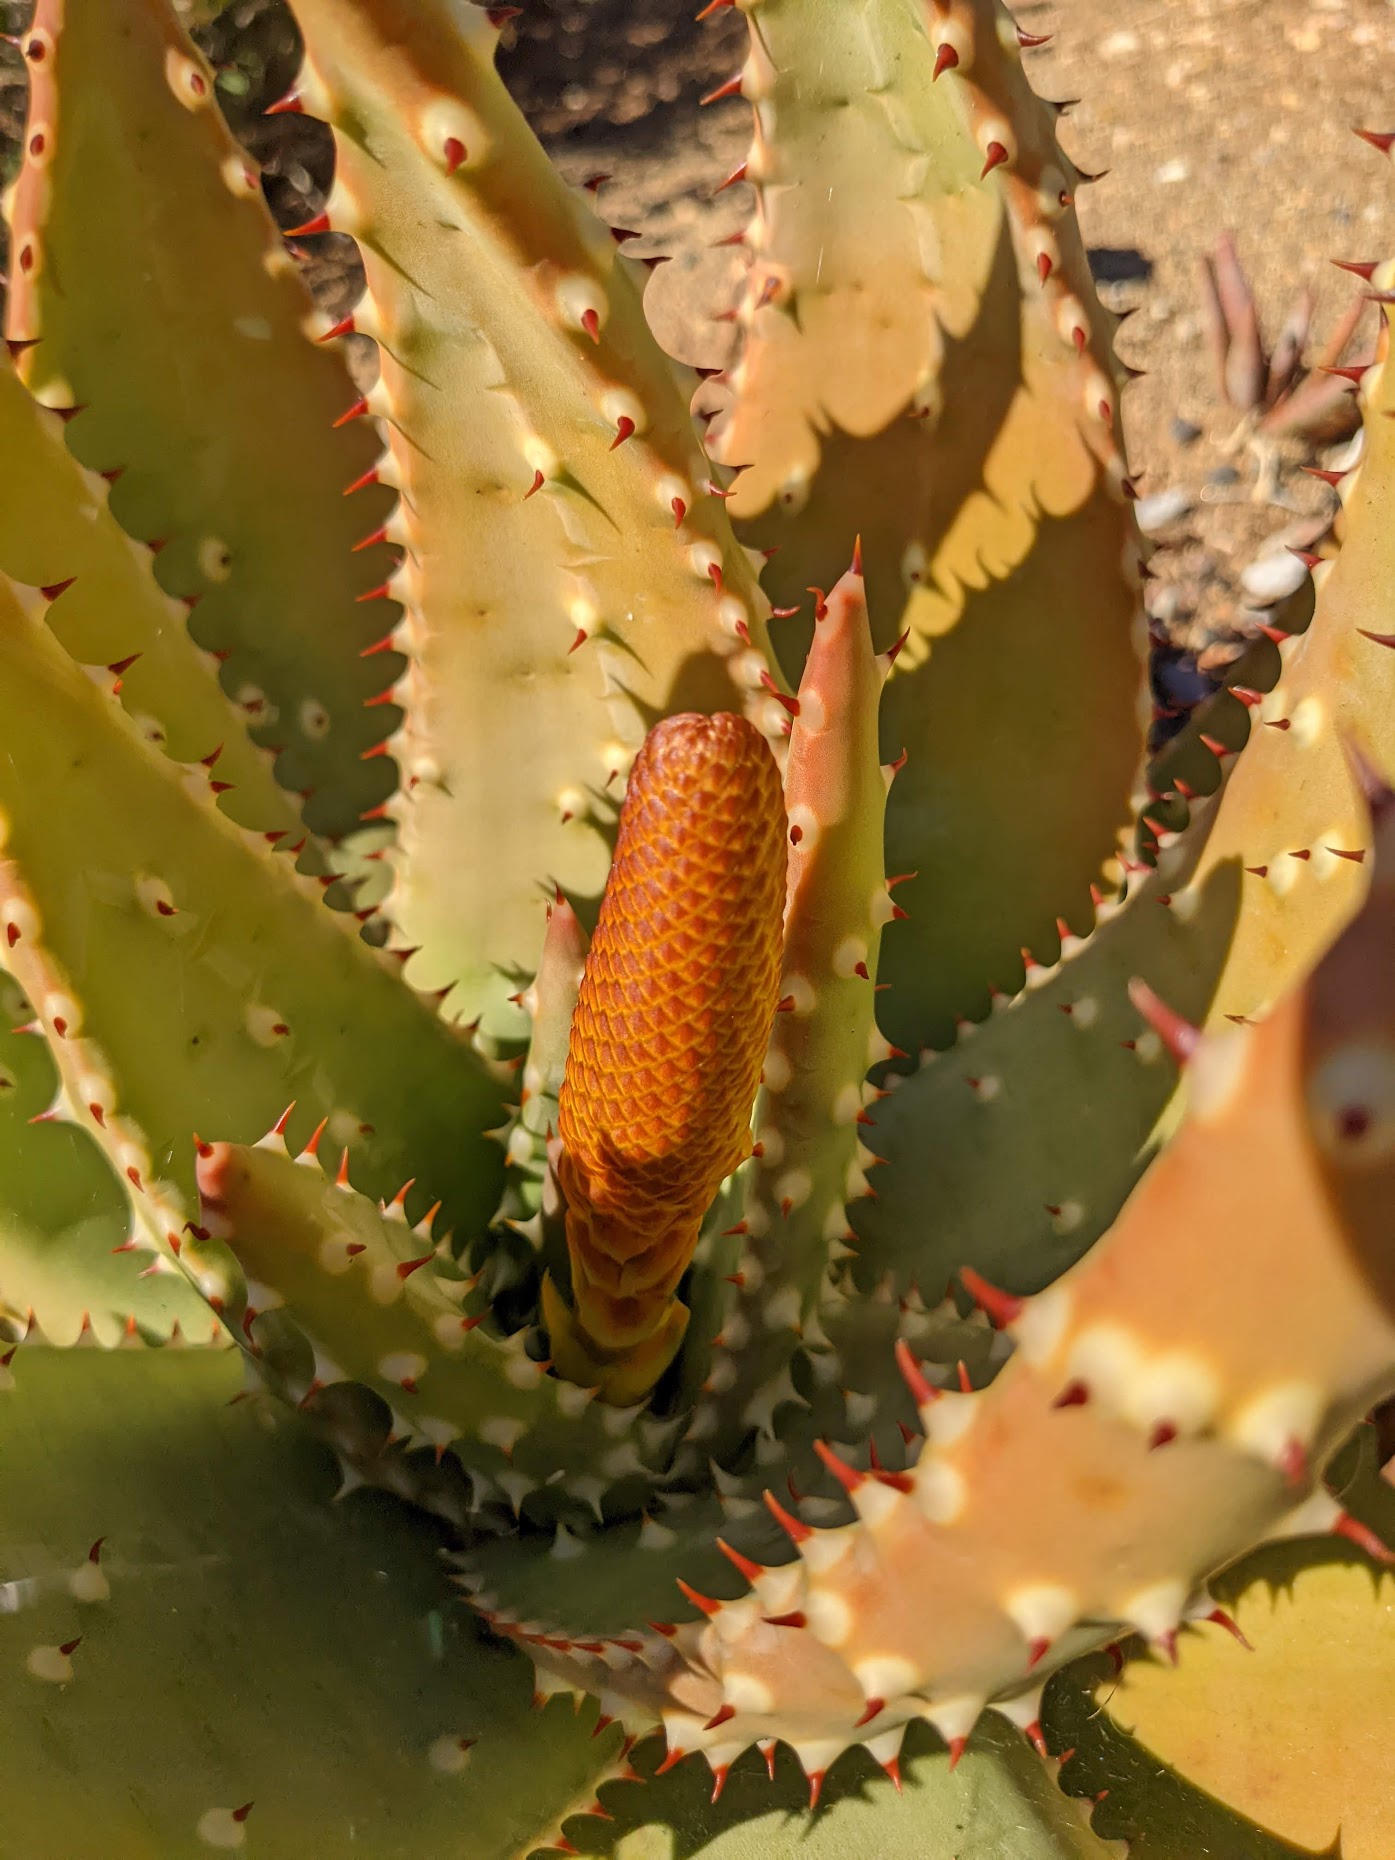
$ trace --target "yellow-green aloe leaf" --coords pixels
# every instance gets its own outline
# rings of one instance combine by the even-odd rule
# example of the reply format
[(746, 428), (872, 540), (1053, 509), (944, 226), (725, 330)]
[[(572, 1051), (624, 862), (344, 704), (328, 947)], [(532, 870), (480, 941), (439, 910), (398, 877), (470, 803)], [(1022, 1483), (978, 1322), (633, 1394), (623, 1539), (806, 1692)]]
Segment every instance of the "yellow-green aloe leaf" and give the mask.
[(51, 1042), (63, 1084), (62, 1109), (97, 1137), (160, 1243), (175, 1248), (193, 1211), (194, 1138), (256, 1141), (295, 1100), (295, 1136), (328, 1119), (320, 1157), (330, 1167), (350, 1145), (353, 1180), (387, 1199), (412, 1177), (420, 1200), (442, 1199), (451, 1227), (465, 1239), (483, 1230), (496, 1206), (503, 1154), (483, 1133), (503, 1117), (504, 1086), (468, 1041), (401, 983), (397, 960), (365, 945), (351, 921), (323, 906), (320, 883), (216, 809), (206, 768), (180, 766), (144, 741), (131, 720), (0, 583), (0, 712), (7, 720), (0, 769), (0, 957), (22, 987)]
[(897, 897), (911, 917), (884, 938), (879, 1018), (889, 1038), (907, 1048), (949, 1039), (955, 1015), (982, 1016), (992, 986), (1012, 991), (1022, 980), (1021, 948), (1052, 960), (1061, 920), (1086, 928), (1091, 883), (1109, 876), (1140, 768), (1145, 705), (1139, 544), (1118, 437), (1118, 366), (1111, 353), (1112, 322), (1096, 301), (1072, 200), (1081, 177), (1056, 144), (1050, 109), (1030, 92), (1010, 16), (992, 0), (764, 0), (748, 9), (752, 45), (741, 80), (756, 116), (746, 174), (757, 190), (750, 273), (718, 455), (741, 471), (730, 507), (745, 541), (777, 550), (763, 578), (777, 609), (803, 603), (804, 617), (777, 624), (773, 642), (792, 676), (809, 639), (807, 586), (830, 587), (861, 532), (875, 644), (882, 650), (910, 630), (882, 704), (882, 754), (909, 758), (887, 804), (887, 870), (912, 874)]
[(66, 651), (85, 665), (108, 668), (123, 706), (148, 738), (177, 761), (194, 762), (215, 755), (219, 784), (227, 784), (219, 804), (242, 825), (265, 832), (293, 833), (300, 821), (294, 799), (275, 781), (270, 753), (256, 747), (247, 733), (256, 713), (235, 706), (219, 686), (216, 661), (196, 645), (187, 630), (185, 605), (159, 588), (148, 549), (123, 532), (110, 511), (104, 479), (82, 467), (65, 444), (63, 419), (34, 400), (4, 355), (0, 355), (0, 448), (8, 467), (6, 495), (0, 503), (0, 572), (38, 591), (45, 602), (45, 619)]
[[(1231, 776), (1198, 874), (1201, 881), (1221, 863), (1232, 863), (1245, 873), (1244, 905), (1212, 1009), (1212, 1019), (1261, 1014), (1294, 975), (1310, 965), (1357, 909), (1366, 890), (1368, 842), (1364, 803), (1352, 775), (1353, 750), (1387, 780), (1395, 782), (1395, 533), (1389, 515), (1395, 500), (1395, 370), (1389, 361), (1389, 324), (1382, 325), (1379, 359), (1360, 382), (1365, 444), (1360, 465), (1342, 481), (1341, 540), (1335, 558), (1315, 566), (1316, 608), (1309, 628), (1282, 646), (1280, 678), (1253, 711), (1257, 725)], [(1395, 288), (1395, 260), (1374, 272), (1376, 288)]]
[(87, 1134), (66, 1121), (46, 1116), (59, 1090), (56, 1072), (44, 1041), (31, 1028), (32, 1014), (10, 977), (0, 975), (0, 1340), (0, 1354), (32, 1330), (51, 1344), (68, 1347), (82, 1339), (108, 1348), (136, 1337), (153, 1342), (167, 1341), (177, 1326), (187, 1338), (203, 1339), (222, 1329), (187, 1280), (134, 1236), (127, 1200), (107, 1161)]
[(357, 604), (391, 566), (381, 548), (354, 556), (353, 543), (383, 520), (386, 495), (342, 496), (373, 464), (374, 440), (362, 427), (334, 428), (357, 394), (339, 356), (306, 336), (323, 329), (262, 201), (259, 174), (225, 127), (215, 103), (214, 78), (163, 0), (92, 6), (76, 0), (40, 0), (31, 29), (20, 37), (32, 89), (23, 167), (7, 199), (14, 257), (6, 326), (28, 383), (48, 405), (78, 409), (67, 429), (75, 452), (93, 468), (121, 471), (111, 508), (132, 535), (162, 545), (158, 575), (169, 592), (199, 600), (189, 622), (199, 644), (226, 656), (222, 682), (255, 723), (255, 740), (276, 748), (279, 781), (309, 795), (305, 819), (326, 834), (344, 834), (392, 787), (391, 763), (363, 755), (386, 735), (392, 713), (363, 707), (392, 681), (392, 662), (359, 656), (383, 631), (382, 606)]
[(525, 1021), (515, 996), (539, 964), (546, 908), (559, 884), (586, 916), (603, 888), (615, 809), (630, 762), (651, 723), (675, 710), (744, 710), (774, 734), (787, 719), (764, 685), (764, 603), (745, 552), (735, 543), (687, 406), (695, 377), (668, 362), (648, 330), (632, 270), (607, 229), (558, 179), (493, 68), (497, 31), (484, 8), (432, 0), (305, 0), (296, 10), (308, 44), (300, 99), (334, 127), (338, 162), (329, 220), (358, 239), (368, 278), (356, 322), (380, 343), (383, 375), (368, 399), (387, 440), (379, 475), (402, 491), (388, 533), (406, 552), (389, 588), (404, 610), (393, 640), (410, 662), (394, 693), (405, 715), (389, 746), (401, 767), (394, 888), (386, 907), (414, 956), (408, 971), (421, 987), (452, 986), (451, 1009), (493, 1034), (521, 1034)]
[[(853, 1221), (863, 1239), (859, 1281), (869, 1285), (885, 1270), (935, 1296), (956, 1265), (967, 1263), (1018, 1291), (1036, 1290), (1070, 1263), (1110, 1224), (1159, 1131), (1174, 1114), (1175, 1071), (1129, 1003), (1126, 984), (1140, 975), (1178, 1012), (1215, 1028), (1260, 1015), (1305, 972), (1359, 907), (1368, 887), (1369, 823), (1350, 757), (1353, 749), (1387, 779), (1395, 779), (1395, 565), (1388, 515), (1395, 485), (1395, 374), (1384, 354), (1361, 382), (1366, 443), (1362, 464), (1342, 481), (1342, 541), (1335, 558), (1316, 567), (1313, 617), (1302, 631), (1255, 643), (1234, 683), (1245, 696), (1220, 695), (1205, 722), (1159, 764), (1163, 787), (1186, 772), (1199, 786), (1216, 779), (1206, 737), (1225, 750), (1226, 781), (1179, 840), (1167, 833), (1159, 873), (1140, 872), (1128, 898), (1056, 967), (1031, 970), (1026, 990), (941, 1054), (931, 1054), (874, 1109), (869, 1145), (888, 1165), (872, 1177), (879, 1198), (856, 1202)], [(1395, 264), (1375, 274), (1395, 283)]]
[[(1387, 1754), (1395, 1727), (1395, 1580), (1355, 1561), (1337, 1561), (1324, 1547), (1310, 1563), (1273, 1582), (1257, 1572), (1225, 1606), (1246, 1644), (1219, 1626), (1204, 1625), (1181, 1636), (1177, 1668), (1147, 1658), (1128, 1661), (1120, 1678), (1101, 1676), (1095, 1695), (1113, 1725), (1140, 1747), (1142, 1759), (1114, 1778), (1109, 1811), (1096, 1821), (1128, 1835), (1138, 1860), (1190, 1860), (1198, 1851), (1267, 1859), (1274, 1841), (1281, 1854), (1342, 1855), (1343, 1860), (1385, 1860), (1395, 1842), (1395, 1784)], [(1231, 1845), (1198, 1844), (1209, 1813), (1222, 1825), (1234, 1816)], [(1089, 1772), (1097, 1783), (1111, 1773), (1095, 1751)]]

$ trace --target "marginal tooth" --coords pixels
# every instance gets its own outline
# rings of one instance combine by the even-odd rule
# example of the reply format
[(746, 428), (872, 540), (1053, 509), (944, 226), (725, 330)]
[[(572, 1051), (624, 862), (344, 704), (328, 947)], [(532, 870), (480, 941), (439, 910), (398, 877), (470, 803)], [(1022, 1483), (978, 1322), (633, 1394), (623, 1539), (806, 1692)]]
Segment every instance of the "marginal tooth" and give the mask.
[(1170, 1636), (1174, 1635), (1181, 1620), (1188, 1600), (1189, 1585), (1181, 1581), (1164, 1581), (1134, 1593), (1124, 1600), (1119, 1609), (1119, 1617), (1150, 1640), (1166, 1644)]
[(1327, 1404), (1322, 1390), (1313, 1384), (1294, 1382), (1275, 1386), (1250, 1402), (1232, 1419), (1225, 1432), (1236, 1446), (1277, 1468), (1301, 1477), (1301, 1470), (1294, 1465), (1294, 1449), (1306, 1454), (1318, 1431)]

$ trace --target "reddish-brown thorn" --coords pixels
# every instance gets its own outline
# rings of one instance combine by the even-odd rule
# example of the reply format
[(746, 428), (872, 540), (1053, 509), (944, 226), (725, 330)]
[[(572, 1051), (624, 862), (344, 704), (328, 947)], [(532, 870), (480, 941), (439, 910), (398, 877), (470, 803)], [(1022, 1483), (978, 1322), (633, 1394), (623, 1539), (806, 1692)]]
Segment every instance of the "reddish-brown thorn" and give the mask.
[(378, 544), (386, 542), (388, 537), (388, 527), (385, 523), (361, 539), (352, 546), (352, 553), (362, 552)]
[[(448, 177), (453, 175), (466, 160), (468, 152), (464, 142), (455, 137), (447, 137), (443, 145), (443, 153), (445, 160), (445, 169)], [(491, 22), (494, 10), (501, 11), (505, 9), (491, 9)]]
[(1277, 1468), (1291, 1486), (1301, 1485), (1307, 1478), (1309, 1467), (1308, 1453), (1302, 1442), (1296, 1437), (1291, 1436), (1284, 1444), (1275, 1462)]
[(434, 1258), (434, 1253), (429, 1253), (411, 1260), (399, 1262), (396, 1267), (396, 1275), (398, 1279), (404, 1281), (414, 1273), (427, 1264)]
[(868, 1700), (863, 1712), (859, 1718), (855, 1721), (854, 1728), (860, 1728), (872, 1722), (885, 1709), (886, 1701), (882, 1698), (875, 1697)]
[[(1346, 474), (1340, 471), (1308, 465), (1304, 465), (1299, 468), (1306, 474), (1334, 488), (1339, 485)], [(1275, 630), (1266, 628), (1265, 631), (1272, 633)]]
[(583, 331), (589, 336), (593, 343), (598, 345), (600, 341), (600, 327), (598, 311), (593, 307), (589, 307), (581, 313), (580, 324)]
[(1372, 642), (1385, 647), (1395, 648), (1395, 633), (1389, 634), (1382, 634), (1363, 628), (1356, 628), (1359, 634)]
[(1217, 1605), (1205, 1618), (1208, 1622), (1223, 1627), (1246, 1651), (1253, 1651), (1253, 1647), (1235, 1620), (1226, 1610)]
[(1366, 365), (1356, 364), (1347, 365), (1319, 366), (1317, 372), (1331, 377), (1343, 379), (1354, 385), (1359, 385), (1367, 370)]
[(940, 1391), (926, 1378), (917, 1359), (905, 1339), (898, 1339), (894, 1347), (895, 1360), (912, 1396), (918, 1407), (922, 1407), (939, 1398)]
[(804, 1523), (784, 1508), (771, 1492), (767, 1490), (763, 1495), (766, 1504), (772, 1515), (796, 1544), (802, 1543), (813, 1535), (812, 1528)]
[(937, 48), (933, 69), (933, 81), (937, 81), (945, 71), (957, 67), (960, 61), (959, 56), (953, 45), (945, 40)]
[(817, 1454), (827, 1469), (848, 1493), (853, 1493), (864, 1483), (866, 1475), (848, 1464), (824, 1441), (816, 1439), (813, 1444)]
[(1353, 131), (1358, 137), (1383, 154), (1389, 154), (1395, 145), (1395, 131), (1379, 132), (1363, 128), (1357, 128)]
[(998, 166), (1008, 161), (1008, 151), (1003, 144), (995, 140), (988, 143), (985, 159), (980, 177), (981, 181)]
[(747, 163), (742, 160), (731, 172), (714, 190), (714, 197), (729, 187), (745, 180), (747, 175)]
[(616, 422), (616, 436), (611, 442), (609, 449), (613, 451), (632, 437), (636, 430), (635, 421), (628, 416), (620, 415)]
[(1019, 46), (1024, 49), (1033, 49), (1049, 44), (1054, 34), (1031, 34), (1017, 26), (1016, 35)]
[(992, 1285), (971, 1267), (965, 1266), (958, 1273), (960, 1283), (976, 1305), (983, 1310), (995, 1328), (1003, 1328), (1014, 1322), (1025, 1306), (1026, 1301)]
[(357, 419), (366, 416), (369, 410), (368, 400), (364, 397), (360, 397), (346, 411), (333, 421), (332, 426), (337, 430)]
[(1362, 279), (1363, 281), (1370, 282), (1377, 267), (1377, 261), (1346, 261), (1338, 259), (1333, 259), (1329, 261), (1335, 266)]
[(974, 1392), (974, 1386), (966, 1363), (961, 1358), (957, 1363), (957, 1378), (961, 1394), (970, 1394)]
[(1200, 1030), (1161, 1000), (1147, 983), (1138, 978), (1132, 978), (1128, 986), (1130, 1000), (1140, 1015), (1159, 1036), (1174, 1059), (1184, 1065), (1194, 1054), (1201, 1038)]
[(379, 482), (378, 468), (375, 466), (367, 471), (345, 488), (342, 495), (347, 496), (352, 495), (362, 489)]
[(734, 1548), (719, 1537), (716, 1544), (720, 1550), (747, 1581), (753, 1584), (764, 1572), (761, 1565)]
[(1164, 1420), (1157, 1422), (1149, 1434), (1148, 1445), (1150, 1450), (1158, 1450), (1172, 1443), (1177, 1437), (1177, 1429), (1174, 1423)]
[(296, 228), (285, 229), (282, 237), (295, 238), (319, 234), (331, 230), (330, 218), (326, 212), (322, 212)]
[[(1040, 252), (1037, 257), (1036, 266), (1040, 282), (1044, 285), (1050, 278), (1053, 268), (1053, 260), (1048, 252)], [(1136, 497), (1137, 493), (1132, 487), (1130, 481), (1125, 479), (1126, 494)]]
[(723, 1605), (720, 1601), (703, 1595), (680, 1578), (675, 1578), (676, 1584), (686, 1599), (706, 1615), (710, 1617), (719, 1613)]
[(743, 74), (739, 72), (700, 98), (700, 107), (705, 107), (714, 103), (739, 95), (742, 89)]
[(1354, 1544), (1373, 1559), (1384, 1564), (1395, 1562), (1395, 1553), (1372, 1528), (1362, 1523), (1346, 1512), (1341, 1512), (1331, 1527), (1333, 1534), (1340, 1535)]
[(703, 1726), (704, 1730), (713, 1730), (730, 1721), (736, 1714), (736, 1708), (729, 1703), (724, 1703), (719, 1709)]
[(688, 1753), (680, 1746), (675, 1746), (670, 1748), (664, 1759), (654, 1772), (655, 1776), (663, 1774), (674, 1767), (684, 1759)]
[(264, 115), (271, 116), (286, 114), (301, 114), (305, 110), (299, 91), (293, 89), (265, 109)]
[(952, 1772), (957, 1766), (967, 1746), (967, 1738), (961, 1735), (947, 1740), (950, 1757), (948, 1768)]

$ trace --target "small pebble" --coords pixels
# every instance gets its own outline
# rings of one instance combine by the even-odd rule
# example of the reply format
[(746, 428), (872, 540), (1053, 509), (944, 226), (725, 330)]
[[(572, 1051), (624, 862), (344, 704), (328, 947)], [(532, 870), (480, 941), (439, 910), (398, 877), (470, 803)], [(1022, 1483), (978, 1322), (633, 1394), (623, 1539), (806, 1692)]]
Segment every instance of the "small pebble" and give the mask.
[(1240, 472), (1234, 467), (1227, 464), (1215, 468), (1207, 473), (1206, 481), (1211, 484), (1219, 486), (1230, 486), (1240, 482)]
[(1140, 529), (1147, 535), (1153, 535), (1175, 523), (1188, 514), (1193, 507), (1191, 495), (1179, 486), (1140, 499), (1135, 506), (1135, 515)]
[(1149, 616), (1165, 627), (1169, 627), (1175, 623), (1183, 609), (1180, 592), (1176, 585), (1151, 581), (1147, 585), (1145, 604)]
[(1174, 416), (1171, 423), (1171, 434), (1175, 443), (1182, 446), (1190, 446), (1200, 438), (1203, 430), (1201, 426), (1181, 416)]
[(1241, 585), (1247, 595), (1262, 603), (1276, 602), (1295, 592), (1302, 584), (1309, 572), (1297, 556), (1285, 551), (1283, 553), (1260, 557), (1241, 573)]

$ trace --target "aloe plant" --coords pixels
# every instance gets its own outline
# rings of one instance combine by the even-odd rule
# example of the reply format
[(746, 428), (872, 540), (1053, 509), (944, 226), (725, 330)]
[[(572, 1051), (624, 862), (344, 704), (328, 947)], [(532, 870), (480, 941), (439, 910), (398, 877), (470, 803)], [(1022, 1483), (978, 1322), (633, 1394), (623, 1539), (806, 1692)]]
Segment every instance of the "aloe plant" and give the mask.
[[(499, 17), (460, 0), (296, 0), (306, 62), (287, 108), (331, 125), (337, 168), (323, 223), (355, 237), (367, 285), (349, 320), (315, 312), (216, 103), (216, 79), (163, 0), (40, 0), (20, 42), (31, 98), (10, 223), (0, 542), (0, 1087), (0, 1769), (15, 1854), (408, 1856), (832, 1854), (1258, 1856), (1389, 1849), (1390, 1605), (1389, 1500), (1371, 1408), (1395, 1390), (1389, 1205), (1395, 1186), (1393, 396), (1383, 351), (1360, 385), (1366, 444), (1311, 611), (1259, 635), (1224, 692), (1146, 768), (1141, 578), (1108, 317), (1094, 299), (1073, 208), (1078, 185), (996, 0), (749, 0), (753, 264), (710, 456), (689, 413), (697, 378), (662, 354), (643, 317), (643, 270), (553, 171), (493, 71)], [(377, 344), (376, 380), (355, 387), (341, 352), (351, 330)]]

